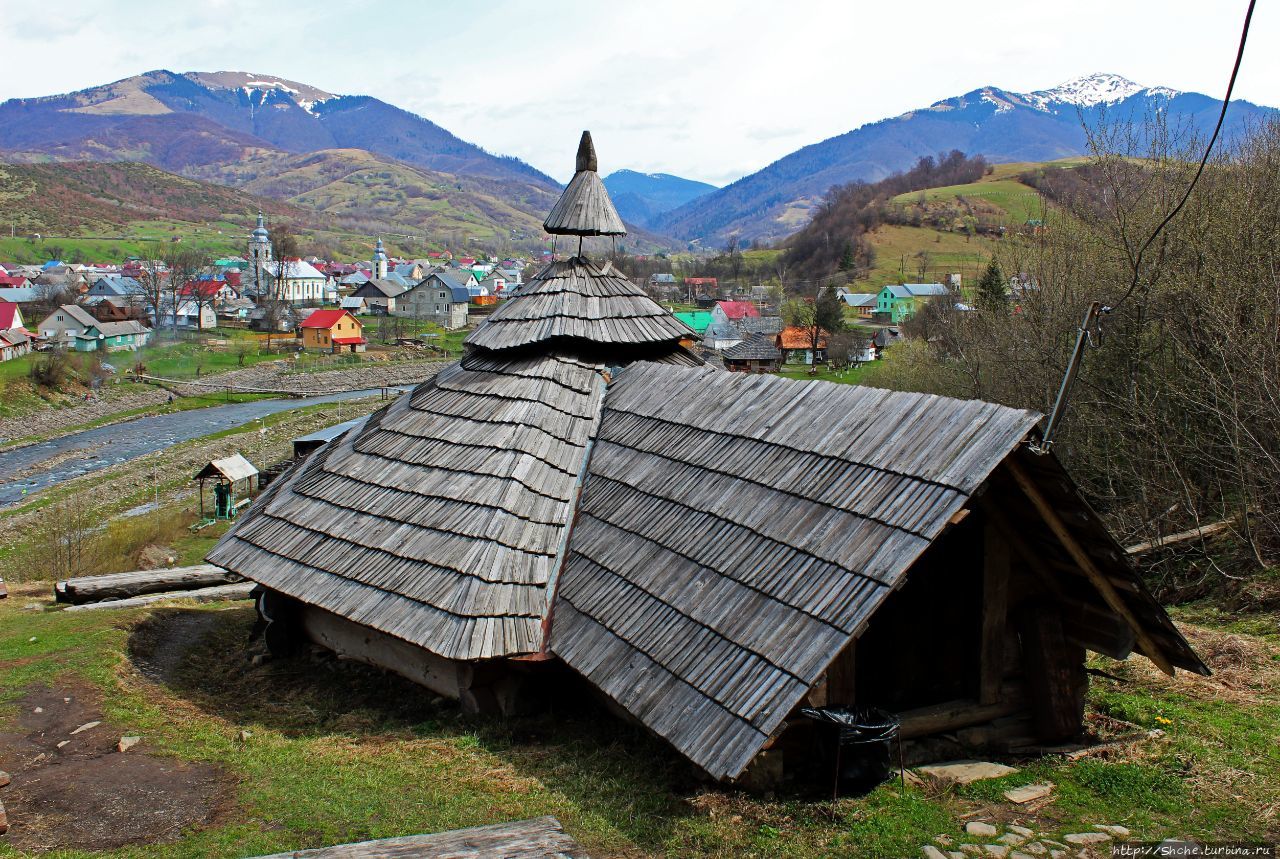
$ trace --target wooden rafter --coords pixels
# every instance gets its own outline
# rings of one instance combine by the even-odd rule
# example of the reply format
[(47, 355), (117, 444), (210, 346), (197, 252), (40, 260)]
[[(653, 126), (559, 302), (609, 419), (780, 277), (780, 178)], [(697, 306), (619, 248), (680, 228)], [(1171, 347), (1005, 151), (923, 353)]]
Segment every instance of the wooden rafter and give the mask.
[(1124, 619), (1133, 631), (1145, 654), (1166, 674), (1173, 676), (1174, 668), (1162, 650), (1149, 635), (1120, 595), (1110, 580), (1097, 566), (1092, 558), (1067, 527), (1061, 516), (1045, 497), (1038, 487), (1015, 458), (1011, 457), (1005, 462), (1010, 473), (1059, 541), (1096, 588), (1107, 604)]

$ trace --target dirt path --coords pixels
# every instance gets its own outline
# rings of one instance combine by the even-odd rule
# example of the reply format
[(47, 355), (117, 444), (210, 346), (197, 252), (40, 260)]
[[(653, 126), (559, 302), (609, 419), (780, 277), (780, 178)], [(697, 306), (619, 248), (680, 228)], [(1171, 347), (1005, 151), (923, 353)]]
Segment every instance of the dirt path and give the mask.
[(7, 843), (18, 850), (108, 850), (135, 844), (152, 844), (176, 841), (186, 829), (213, 824), (233, 800), (231, 780), (216, 767), (147, 754), (144, 743), (121, 754), (116, 745), (127, 730), (103, 721), (98, 696), (89, 686), (63, 685), (30, 688), (17, 703), (17, 716), (0, 735), (0, 768), (10, 773), (13, 782), (0, 793), (10, 821)]

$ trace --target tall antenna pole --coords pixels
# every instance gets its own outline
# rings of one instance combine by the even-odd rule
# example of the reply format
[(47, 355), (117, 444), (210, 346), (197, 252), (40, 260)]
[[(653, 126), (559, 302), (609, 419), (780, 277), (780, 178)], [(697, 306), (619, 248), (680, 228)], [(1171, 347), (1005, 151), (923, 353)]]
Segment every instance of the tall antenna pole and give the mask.
[(1030, 449), (1035, 453), (1042, 455), (1049, 454), (1053, 442), (1054, 432), (1066, 409), (1071, 389), (1078, 373), (1085, 349), (1090, 339), (1089, 331), (1101, 312), (1101, 302), (1095, 301), (1089, 305), (1078, 331), (1077, 339), (1044, 433), (1040, 442), (1032, 445)]

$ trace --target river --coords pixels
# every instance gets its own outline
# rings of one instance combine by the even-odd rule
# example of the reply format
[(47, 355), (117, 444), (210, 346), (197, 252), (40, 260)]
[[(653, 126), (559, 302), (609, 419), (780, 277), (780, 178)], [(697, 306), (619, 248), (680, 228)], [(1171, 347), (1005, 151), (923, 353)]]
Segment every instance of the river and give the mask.
[[(298, 399), (273, 399), (223, 405), (137, 418), (129, 421), (79, 432), (0, 453), (0, 507), (20, 501), (27, 495), (106, 467), (128, 461), (163, 448), (239, 426), (269, 415), (313, 405), (377, 396), (381, 389), (369, 389)], [(398, 393), (409, 388), (390, 388)]]

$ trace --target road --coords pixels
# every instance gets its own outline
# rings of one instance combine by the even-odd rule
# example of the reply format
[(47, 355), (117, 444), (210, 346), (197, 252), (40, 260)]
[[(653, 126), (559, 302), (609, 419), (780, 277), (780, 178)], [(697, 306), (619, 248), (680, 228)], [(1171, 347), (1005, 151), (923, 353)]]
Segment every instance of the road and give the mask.
[[(243, 425), (268, 415), (313, 405), (377, 396), (380, 389), (344, 392), (301, 399), (274, 399), (224, 405), (138, 418), (126, 422), (83, 431), (9, 451), (0, 453), (0, 507), (20, 501), (27, 495), (106, 467), (127, 461), (179, 443)], [(193, 470), (202, 464), (193, 462)]]

